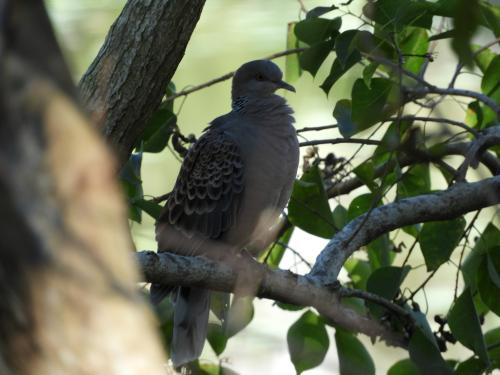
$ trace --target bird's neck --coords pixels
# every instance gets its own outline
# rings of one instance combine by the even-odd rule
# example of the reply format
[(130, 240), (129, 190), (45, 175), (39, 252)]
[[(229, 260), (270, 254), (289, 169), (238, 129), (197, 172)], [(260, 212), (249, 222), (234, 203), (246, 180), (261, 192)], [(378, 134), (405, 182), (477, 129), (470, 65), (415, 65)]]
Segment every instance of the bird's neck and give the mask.
[(287, 104), (285, 99), (277, 95), (273, 94), (265, 97), (239, 96), (234, 97), (232, 101), (232, 111), (254, 117), (258, 117), (281, 116), (289, 118), (293, 121), (292, 115), (293, 111)]

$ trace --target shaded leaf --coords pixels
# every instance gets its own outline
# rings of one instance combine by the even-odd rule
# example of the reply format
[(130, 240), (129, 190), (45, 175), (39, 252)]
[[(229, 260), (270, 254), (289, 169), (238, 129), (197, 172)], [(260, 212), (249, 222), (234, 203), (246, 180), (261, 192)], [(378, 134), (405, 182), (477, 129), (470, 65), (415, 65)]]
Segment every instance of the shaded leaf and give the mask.
[[(487, 48), (481, 52), (474, 55), (474, 59), (477, 65), (483, 74), (484, 73), (485, 73), (489, 65), (493, 59), (496, 55), (495, 53), (490, 50), (492, 49)], [(473, 44), (472, 47), (473, 52), (479, 51), (478, 50), (483, 47), (476, 44)]]
[(352, 53), (349, 57), (343, 67), (338, 58), (334, 60), (331, 67), (329, 75), (327, 77), (321, 85), (321, 89), (328, 95), (333, 85), (352, 67), (359, 62), (361, 58), (359, 54)]
[(162, 206), (159, 204), (151, 200), (140, 199), (133, 201), (133, 206), (140, 208), (141, 210), (145, 212), (149, 215), (156, 220), (158, 219), (160, 215), (162, 210)]
[(129, 203), (129, 218), (134, 221), (141, 223), (141, 210), (138, 206), (134, 206), (132, 203), (143, 198), (143, 192), (141, 176), (142, 153), (133, 153), (120, 171), (120, 179), (127, 198)]
[(350, 100), (344, 99), (338, 101), (335, 106), (333, 113), (333, 115), (336, 120), (339, 127), (340, 132), (344, 138), (348, 138), (355, 133), (355, 126), (352, 120), (352, 104)]
[(429, 29), (432, 25), (432, 16), (433, 4), (421, 1), (413, 1), (409, 0), (402, 2), (399, 0), (379, 0), (375, 2), (368, 2), (363, 9), (363, 14), (367, 17), (373, 20), (383, 28), (399, 31), (405, 26), (410, 25), (421, 27)]
[(369, 353), (361, 342), (353, 334), (336, 328), (335, 334), (335, 338), (339, 362), (340, 375), (356, 375), (361, 374), (366, 375), (375, 374), (375, 365)]
[(346, 208), (339, 204), (335, 207), (335, 208), (333, 212), (333, 218), (335, 226), (338, 230), (342, 229), (348, 222), (348, 216)]
[(331, 238), (335, 231), (335, 225), (333, 221), (333, 216), (329, 206), (328, 199), (318, 167), (314, 166), (305, 172), (301, 178), (295, 182), (288, 208), (288, 216), (291, 223), (311, 234), (325, 238)]
[(279, 265), (284, 254), (286, 250), (286, 245), (288, 244), (294, 229), (291, 225), (283, 234), (278, 240), (277, 243), (272, 244), (263, 254), (259, 257), (261, 261), (265, 260), (267, 265), (271, 268), (277, 268)]
[(455, 371), (455, 375), (480, 375), (484, 374), (484, 369), (485, 371), (486, 367), (483, 362), (480, 359), (473, 357), (459, 364), (456, 370)]
[(299, 55), (299, 60), (301, 68), (309, 72), (314, 76), (315, 76), (320, 67), (331, 51), (333, 46), (334, 41), (328, 40), (313, 45), (307, 49)]
[(224, 321), (224, 325), (225, 334), (229, 337), (233, 336), (245, 328), (252, 320), (254, 315), (253, 298), (248, 296), (242, 297), (234, 296), (232, 303), (227, 315), (227, 319)]
[(397, 199), (401, 199), (405, 198), (419, 195), (424, 194), (430, 192), (431, 182), (430, 184), (430, 179), (429, 164), (415, 164), (408, 169), (403, 175), (401, 179), (397, 185)]
[(341, 18), (336, 18), (332, 20), (323, 18), (310, 18), (304, 20), (297, 23), (294, 28), (295, 34), (299, 40), (308, 44), (311, 45), (324, 41), (332, 37), (336, 36), (341, 25)]
[(228, 338), (224, 331), (223, 327), (220, 324), (208, 323), (207, 339), (211, 347), (218, 356), (225, 350), (227, 344)]
[(500, 288), (496, 283), (498, 280), (498, 273), (500, 270), (500, 247), (496, 246), (489, 254), (483, 256), (477, 274), (477, 286), (482, 302), (492, 311), (498, 316), (500, 316)]
[(291, 360), (296, 370), (297, 374), (301, 374), (304, 371), (315, 367), (322, 363), (329, 347), (329, 341), (327, 332), (324, 323), (320, 317), (308, 309), (289, 329), (287, 335), (287, 342)]
[(352, 282), (354, 288), (359, 289), (366, 290), (367, 281), (371, 274), (372, 270), (370, 263), (368, 261), (354, 258), (350, 258), (344, 263), (344, 267), (348, 273), (348, 275)]
[(458, 56), (461, 62), (462, 62), (468, 66), (472, 66), (472, 51), (470, 41), (476, 30), (479, 25), (480, 12), (479, 9), (479, 0), (455, 0), (453, 23), (455, 32), (452, 41), (452, 47)]
[(489, 361), (479, 319), (475, 309), (469, 287), (462, 292), (453, 305), (448, 315), (448, 324), (455, 338), (462, 344), (476, 353), (485, 365), (489, 365)]
[(419, 240), (420, 247), (424, 257), (428, 271), (435, 271), (440, 265), (449, 260), (450, 256), (455, 248), (458, 244), (463, 233), (466, 224), (465, 220), (461, 217), (456, 219), (446, 221), (428, 222), (424, 224), (420, 233)]
[(489, 357), (491, 361), (492, 368), (500, 369), (500, 326), (487, 332), (484, 336), (486, 344), (487, 344)]
[(411, 360), (419, 369), (422, 374), (444, 375), (453, 374), (452, 370), (443, 359), (435, 341), (431, 339), (423, 333), (421, 328), (416, 327), (409, 342), (409, 348), (408, 348)]
[[(370, 292), (390, 300), (394, 299), (398, 294), (400, 286), (410, 269), (408, 266), (402, 267), (386, 266), (388, 267), (381, 267), (372, 272), (367, 282), (366, 290)], [(382, 306), (368, 301), (367, 305), (374, 316), (380, 317), (384, 314), (385, 310)]]
[(418, 368), (412, 361), (408, 359), (404, 359), (397, 362), (388, 370), (387, 375), (420, 375)]
[(336, 9), (338, 9), (338, 7), (334, 5), (330, 6), (318, 6), (314, 8), (307, 12), (306, 17), (307, 18), (316, 18), (321, 16)]
[(160, 152), (165, 148), (172, 133), (177, 119), (174, 113), (168, 109), (164, 108), (161, 108), (155, 112), (148, 123), (144, 132), (141, 138), (142, 150), (144, 152), (156, 153)]
[(361, 215), (365, 213), (373, 207), (377, 207), (377, 203), (374, 199), (373, 194), (362, 194), (353, 199), (350, 204), (348, 210), (347, 216), (349, 221), (350, 221)]
[(380, 236), (376, 239), (370, 242), (367, 246), (368, 257), (371, 265), (374, 270), (381, 267), (390, 266), (394, 260), (395, 254), (392, 250), (395, 248), (387, 233)]

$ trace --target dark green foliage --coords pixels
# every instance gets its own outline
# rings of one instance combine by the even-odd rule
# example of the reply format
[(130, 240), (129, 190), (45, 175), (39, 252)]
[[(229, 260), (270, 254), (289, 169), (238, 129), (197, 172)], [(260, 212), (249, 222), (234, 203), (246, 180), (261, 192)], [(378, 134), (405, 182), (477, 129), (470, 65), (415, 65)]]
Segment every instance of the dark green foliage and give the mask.
[(340, 329), (336, 329), (335, 338), (339, 361), (340, 375), (356, 375), (358, 374), (375, 375), (375, 365), (369, 353), (359, 339), (354, 335)]
[(287, 339), (291, 360), (295, 367), (297, 375), (304, 371), (318, 366), (324, 359), (329, 346), (329, 338), (324, 323), (320, 317), (308, 309), (288, 330)]

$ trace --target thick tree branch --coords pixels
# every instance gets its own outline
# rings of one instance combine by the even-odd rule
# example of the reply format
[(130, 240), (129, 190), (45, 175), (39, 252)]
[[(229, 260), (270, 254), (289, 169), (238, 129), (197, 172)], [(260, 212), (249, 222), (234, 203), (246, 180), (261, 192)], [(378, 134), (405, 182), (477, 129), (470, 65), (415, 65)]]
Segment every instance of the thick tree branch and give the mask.
[(129, 155), (151, 116), (164, 96), (165, 90), (184, 54), (185, 49), (201, 13), (205, 0), (186, 1), (182, 0), (156, 1), (129, 0), (118, 18), (112, 26), (98, 55), (80, 81), (80, 94), (94, 121), (114, 147), (121, 163), (127, 160)]
[(451, 219), (472, 211), (500, 203), (500, 175), (473, 183), (463, 183), (457, 184), (444, 191), (405, 199), (373, 209), (369, 214), (362, 215), (352, 221), (333, 237), (318, 257), (309, 276), (324, 284), (330, 284), (336, 281), (339, 272), (345, 262), (352, 253), (383, 234), (400, 227), (423, 222)]
[[(183, 256), (165, 252), (159, 253), (148, 251), (137, 252), (137, 258), (145, 276), (146, 281), (170, 285), (197, 286), (219, 291), (230, 292), (235, 290), (241, 277), (248, 277), (247, 283), (254, 284), (257, 288), (249, 287), (249, 291), (257, 291), (256, 296), (301, 306), (312, 306), (332, 324), (356, 332), (360, 332), (372, 338), (379, 337), (391, 345), (405, 347), (406, 343), (403, 336), (392, 331), (376, 320), (359, 314), (340, 303), (341, 296), (352, 296), (342, 288), (328, 288), (316, 285), (305, 277), (283, 270), (272, 270), (250, 258), (238, 257), (238, 267), (231, 266), (227, 263), (216, 262), (202, 257)], [(404, 318), (408, 318), (407, 314), (398, 306), (386, 301), (380, 302), (376, 296), (368, 295), (367, 299), (380, 303), (393, 311), (402, 314)], [(234, 269), (242, 269), (247, 276), (242, 276), (242, 271), (238, 272)], [(367, 296), (355, 295), (362, 298)]]

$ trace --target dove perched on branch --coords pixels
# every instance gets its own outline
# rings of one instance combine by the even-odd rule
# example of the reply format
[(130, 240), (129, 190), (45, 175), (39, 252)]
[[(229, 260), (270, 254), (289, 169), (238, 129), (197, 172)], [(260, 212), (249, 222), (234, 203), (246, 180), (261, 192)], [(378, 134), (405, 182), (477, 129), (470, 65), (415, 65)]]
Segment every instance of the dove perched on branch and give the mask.
[[(255, 60), (242, 65), (235, 73), (232, 83), (232, 111), (212, 121), (201, 137), (189, 150), (184, 160), (174, 188), (156, 224), (156, 236), (159, 251), (169, 251), (189, 255), (198, 250), (209, 251), (210, 246), (218, 246), (237, 251), (244, 248), (255, 253), (256, 244), (278, 220), (279, 216), (289, 200), (299, 161), (299, 147), (293, 123), (292, 110), (275, 91), (281, 88), (295, 92), (293, 87), (282, 80), (282, 72), (273, 62), (266, 60)], [(151, 298), (154, 303), (158, 303), (171, 292), (175, 294), (174, 330), (171, 348), (171, 359), (176, 367), (198, 358), (202, 351), (207, 332), (210, 297), (209, 291), (201, 288), (187, 287), (174, 288), (153, 283), (151, 290)]]

